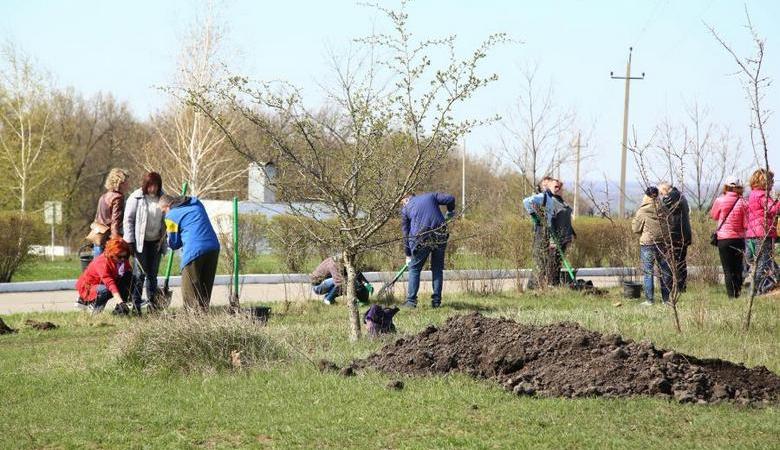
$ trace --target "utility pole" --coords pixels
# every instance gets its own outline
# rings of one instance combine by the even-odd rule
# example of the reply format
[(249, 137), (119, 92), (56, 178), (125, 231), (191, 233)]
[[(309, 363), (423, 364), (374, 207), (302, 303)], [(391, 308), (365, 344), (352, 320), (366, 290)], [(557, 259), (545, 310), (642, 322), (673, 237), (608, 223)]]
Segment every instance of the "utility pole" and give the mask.
[(578, 215), (578, 208), (580, 188), (580, 173), (581, 151), (581, 132), (578, 132), (576, 143), (576, 154), (575, 185), (573, 205), (573, 212), (572, 219), (575, 220)]
[(466, 197), (466, 149), (465, 136), (463, 141), (462, 162), (462, 189), (461, 202), (462, 206), (461, 211), (461, 216), (465, 219)]
[(619, 214), (620, 218), (625, 218), (626, 176), (627, 148), (628, 119), (630, 84), (630, 79), (641, 80), (646, 76), (643, 71), (641, 77), (631, 77), (631, 73), (632, 47), (629, 47), (629, 54), (626, 69), (626, 77), (616, 77), (613, 72), (609, 72), (612, 79), (625, 79), (624, 115), (623, 122), (623, 130), (621, 154), (621, 172), (619, 192)]

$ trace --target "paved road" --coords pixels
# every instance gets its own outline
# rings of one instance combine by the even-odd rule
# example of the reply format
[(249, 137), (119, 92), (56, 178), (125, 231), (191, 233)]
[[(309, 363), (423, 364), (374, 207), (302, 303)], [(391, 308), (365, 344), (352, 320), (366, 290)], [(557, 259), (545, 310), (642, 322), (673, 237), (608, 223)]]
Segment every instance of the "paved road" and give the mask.
[[(8, 314), (30, 312), (70, 311), (77, 309), (74, 305), (77, 295), (74, 290), (60, 290), (44, 292), (16, 292), (0, 294), (0, 314)], [(286, 284), (247, 284), (242, 287), (241, 294), (242, 301), (250, 303), (261, 302), (302, 301), (319, 301), (311, 291), (310, 285), (306, 283), (290, 283)], [(511, 291), (516, 289), (516, 282), (513, 278), (502, 280), (476, 280), (470, 282), (481, 284), (489, 283), (493, 286), (501, 286), (504, 291)], [(228, 291), (227, 286), (215, 286), (212, 298), (212, 305), (224, 305), (228, 303)], [(466, 281), (462, 280), (447, 280), (444, 284), (445, 303), (447, 293), (461, 292), (465, 289)], [(592, 277), (594, 283), (600, 287), (616, 286), (618, 281), (616, 277)], [(420, 302), (427, 302), (428, 295), (431, 291), (430, 281), (422, 281), (420, 292)], [(181, 289), (173, 288), (173, 306), (182, 306)], [(403, 298), (407, 284), (400, 282), (395, 285), (395, 291), (397, 298)], [(375, 289), (380, 289), (382, 285), (380, 282), (374, 282)], [(107, 310), (113, 309), (113, 304), (108, 304)]]

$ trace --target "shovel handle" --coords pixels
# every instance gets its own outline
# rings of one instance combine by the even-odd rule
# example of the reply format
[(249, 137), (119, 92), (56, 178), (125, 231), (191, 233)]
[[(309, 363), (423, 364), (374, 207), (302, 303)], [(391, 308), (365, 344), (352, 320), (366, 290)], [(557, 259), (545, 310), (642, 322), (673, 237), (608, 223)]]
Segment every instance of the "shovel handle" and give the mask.
[[(171, 274), (173, 262), (173, 256), (175, 251), (171, 250), (168, 255), (168, 258), (166, 266), (164, 285), (164, 288), (167, 292), (169, 285), (169, 279)], [(182, 186), (181, 196), (187, 195), (186, 194), (188, 186), (188, 182), (185, 181)]]

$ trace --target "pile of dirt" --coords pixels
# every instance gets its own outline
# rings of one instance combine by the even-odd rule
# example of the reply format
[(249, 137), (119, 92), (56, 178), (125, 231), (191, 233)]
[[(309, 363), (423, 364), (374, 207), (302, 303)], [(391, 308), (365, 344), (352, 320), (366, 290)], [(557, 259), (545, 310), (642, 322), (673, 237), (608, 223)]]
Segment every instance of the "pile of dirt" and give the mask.
[(0, 318), (0, 335), (5, 334), (12, 334), (17, 332), (17, 330), (13, 329), (10, 327)]
[(24, 322), (29, 327), (42, 331), (53, 330), (59, 327), (55, 324), (48, 321), (42, 321), (44, 322), (29, 319)]
[(430, 326), (416, 336), (400, 339), (365, 359), (353, 363), (354, 368), (374, 368), (384, 372), (421, 375), (461, 372), (476, 377), (495, 381), (518, 395), (577, 397), (616, 397), (653, 396), (674, 399), (680, 402), (713, 403), (727, 401), (751, 405), (774, 403), (780, 401), (780, 378), (764, 367), (751, 368), (718, 359), (703, 359), (656, 348), (649, 342), (635, 342), (616, 335), (605, 335), (585, 329), (575, 323), (558, 323), (542, 327), (525, 325), (506, 319), (487, 318), (477, 313), (449, 318), (441, 328)]

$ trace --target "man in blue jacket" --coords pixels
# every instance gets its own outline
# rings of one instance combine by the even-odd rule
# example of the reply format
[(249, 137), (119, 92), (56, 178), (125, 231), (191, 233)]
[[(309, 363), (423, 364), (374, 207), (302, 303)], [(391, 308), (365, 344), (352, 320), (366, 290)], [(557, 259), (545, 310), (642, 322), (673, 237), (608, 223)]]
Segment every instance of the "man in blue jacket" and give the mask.
[(171, 250), (182, 248), (181, 262), (182, 276), (182, 292), (185, 308), (208, 310), (220, 251), (220, 244), (203, 205), (196, 197), (175, 197), (168, 195), (162, 195), (158, 203), (159, 207), (165, 214), (165, 221), (168, 238), (168, 245)]
[[(402, 229), (404, 238), (406, 259), (409, 272), (407, 296), (406, 301), (403, 306), (413, 308), (417, 306), (417, 294), (419, 289), (420, 273), (430, 254), (431, 260), (432, 283), (433, 289), (431, 306), (437, 309), (441, 304), (441, 296), (443, 284), (443, 272), (445, 251), (448, 238), (445, 221), (454, 216), (455, 204), (455, 198), (450, 194), (429, 192), (417, 195), (409, 194), (402, 201)], [(439, 206), (446, 206), (447, 212), (446, 220)]]

